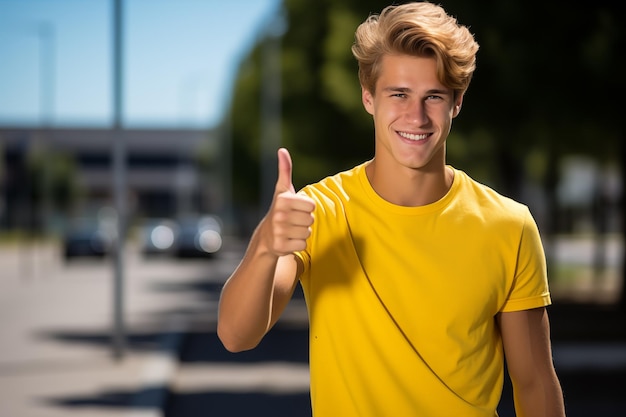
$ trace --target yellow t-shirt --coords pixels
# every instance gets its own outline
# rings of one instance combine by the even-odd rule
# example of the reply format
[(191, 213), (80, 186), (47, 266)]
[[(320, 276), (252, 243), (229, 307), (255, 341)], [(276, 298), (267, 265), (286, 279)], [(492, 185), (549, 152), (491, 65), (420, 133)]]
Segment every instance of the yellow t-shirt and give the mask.
[(396, 206), (379, 197), (369, 184), (363, 164), (301, 190), (316, 201), (315, 220), (306, 251), (297, 253), (306, 267), (300, 278), (309, 311), (310, 331), (311, 402), (315, 417), (417, 416), (494, 417), (501, 396), (503, 380), (503, 349), (494, 317), (500, 312), (530, 309), (550, 304), (544, 253), (536, 225), (527, 207), (502, 196), (456, 169), (451, 190), (440, 200), (427, 206), (413, 207)]

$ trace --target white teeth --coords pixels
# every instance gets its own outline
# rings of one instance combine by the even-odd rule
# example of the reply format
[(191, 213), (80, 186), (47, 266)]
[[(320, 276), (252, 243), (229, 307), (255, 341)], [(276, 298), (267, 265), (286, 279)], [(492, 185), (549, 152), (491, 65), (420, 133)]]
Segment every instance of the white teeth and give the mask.
[(400, 136), (401, 136), (410, 140), (417, 141), (426, 139), (428, 135), (426, 134), (421, 134), (417, 135), (404, 132), (398, 132)]

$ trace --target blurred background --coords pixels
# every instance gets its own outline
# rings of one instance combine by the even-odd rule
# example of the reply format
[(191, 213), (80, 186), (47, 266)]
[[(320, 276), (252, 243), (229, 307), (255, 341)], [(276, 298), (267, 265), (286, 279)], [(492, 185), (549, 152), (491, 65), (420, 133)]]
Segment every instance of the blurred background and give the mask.
[[(362, 108), (356, 63), (350, 52), (355, 27), (371, 13), (379, 12), (388, 2), (377, 0), (177, 0), (0, 0), (0, 330), (0, 416), (109, 415), (128, 414), (186, 416), (205, 409), (220, 415), (308, 415), (306, 310), (298, 294), (275, 330), (257, 351), (233, 356), (226, 353), (215, 337), (216, 305), (221, 285), (240, 260), (248, 237), (268, 207), (276, 178), (276, 148), (288, 146), (294, 161), (294, 186), (298, 188), (373, 157), (373, 136), (370, 118)], [(442, 6), (471, 29), (480, 45), (477, 69), (448, 142), (448, 163), (531, 207), (545, 243), (553, 303), (551, 312), (556, 364), (564, 386), (570, 416), (625, 415), (626, 373), (626, 305), (623, 189), (626, 160), (622, 114), (624, 110), (624, 14), (616, 1), (601, 0), (586, 4), (552, 1), (444, 0)], [(500, 414), (512, 415), (506, 389)]]

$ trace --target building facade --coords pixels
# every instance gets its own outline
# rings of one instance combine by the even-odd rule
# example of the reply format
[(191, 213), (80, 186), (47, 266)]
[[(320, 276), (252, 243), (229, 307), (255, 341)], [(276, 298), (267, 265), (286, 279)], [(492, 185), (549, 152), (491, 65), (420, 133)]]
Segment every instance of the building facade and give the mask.
[[(190, 213), (219, 211), (219, 168), (214, 166), (219, 150), (218, 136), (214, 131), (187, 129), (130, 129), (117, 132), (109, 129), (60, 128), (50, 129), (17, 128), (0, 128), (0, 227), (6, 230), (34, 226), (47, 227), (51, 220), (61, 217), (88, 215), (99, 207), (114, 205), (114, 146), (117, 141), (123, 141), (124, 188), (127, 192), (128, 213), (131, 218), (174, 217)], [(63, 164), (71, 166), (70, 177), (59, 177), (59, 172), (63, 172)]]

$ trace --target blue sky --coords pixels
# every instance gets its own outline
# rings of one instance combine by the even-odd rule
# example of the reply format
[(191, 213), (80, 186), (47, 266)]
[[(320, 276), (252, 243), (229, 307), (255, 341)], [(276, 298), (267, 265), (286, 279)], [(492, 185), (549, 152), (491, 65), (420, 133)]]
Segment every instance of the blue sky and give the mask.
[[(123, 0), (124, 14), (124, 125), (128, 127), (200, 128), (209, 127), (218, 122), (228, 101), (238, 64), (279, 6), (281, 0)], [(113, 0), (0, 0), (0, 126), (37, 126), (45, 120), (58, 127), (107, 127), (112, 122), (112, 20)]]

